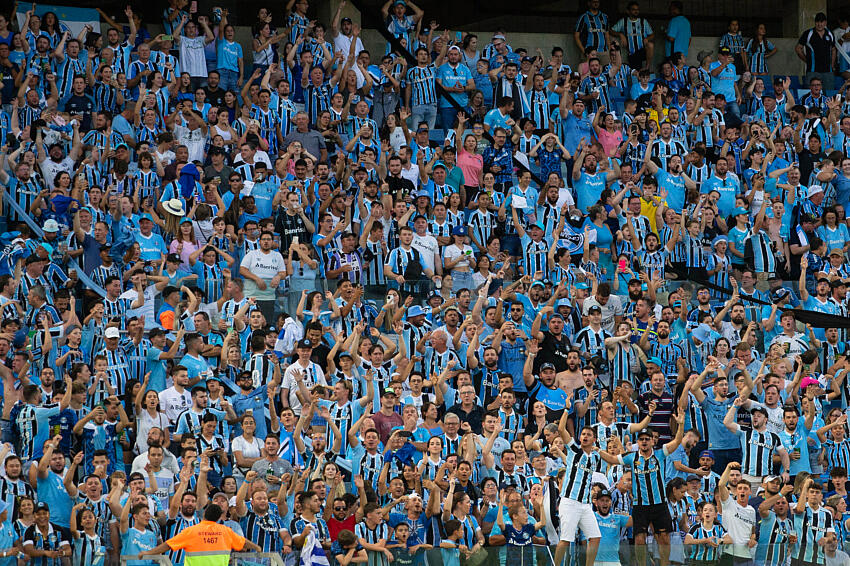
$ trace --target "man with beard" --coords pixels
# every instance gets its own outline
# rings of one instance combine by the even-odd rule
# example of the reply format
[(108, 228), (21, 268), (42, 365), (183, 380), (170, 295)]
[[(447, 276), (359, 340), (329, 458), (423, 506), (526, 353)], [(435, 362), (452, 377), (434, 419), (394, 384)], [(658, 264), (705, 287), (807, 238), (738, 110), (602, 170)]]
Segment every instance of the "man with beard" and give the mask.
[(545, 314), (553, 310), (551, 306), (545, 306), (537, 315), (532, 326), (532, 335), (538, 342), (542, 350), (542, 354), (535, 364), (535, 368), (540, 369), (544, 363), (551, 363), (558, 373), (568, 368), (566, 363), (567, 355), (571, 348), (570, 340), (563, 332), (565, 323), (563, 316), (558, 313), (551, 314), (548, 321), (548, 328), (545, 333), (540, 331), (541, 318)]
[[(682, 157), (686, 152), (681, 153), (667, 154), (666, 159), (666, 167), (658, 167), (652, 159), (645, 159), (644, 163), (650, 173), (655, 176), (660, 189), (667, 192), (666, 202), (667, 206), (677, 211), (684, 209), (686, 191), (697, 189), (697, 184), (684, 172)], [(671, 130), (669, 122), (663, 122), (661, 129), (662, 139), (657, 141), (655, 147), (659, 144), (673, 145), (681, 143), (670, 139)], [(649, 156), (649, 147), (646, 155)], [(667, 133), (666, 142), (664, 137)]]
[[(180, 466), (176, 458), (169, 450), (165, 450), (163, 456), (161, 467), (168, 470), (174, 475), (179, 474)], [(146, 441), (148, 448), (155, 446), (162, 446), (165, 432), (160, 428), (156, 427), (152, 427), (148, 432)], [(147, 450), (134, 458), (132, 466), (131, 473), (143, 473), (150, 460)]]
[(703, 286), (699, 286), (696, 291), (697, 307), (688, 311), (688, 325), (691, 327), (695, 327), (698, 323), (698, 319), (701, 312), (709, 313), (713, 319), (716, 314), (716, 310), (713, 305), (710, 304), (711, 298), (710, 292), (708, 288)]
[(576, 195), (576, 206), (583, 214), (587, 213), (589, 207), (598, 201), (599, 196), (603, 190), (617, 179), (619, 173), (613, 169), (603, 171), (599, 170), (596, 156), (591, 151), (591, 147), (583, 140), (579, 145), (579, 154), (575, 162), (581, 166), (573, 168), (572, 176)]
[(0, 499), (6, 503), (8, 509), (11, 509), (9, 516), (10, 520), (16, 520), (18, 516), (20, 499), (25, 496), (31, 498), (35, 498), (35, 490), (23, 479), (22, 468), (23, 468), (21, 459), (15, 455), (10, 455), (11, 445), (7, 443), (0, 452), (0, 461), (4, 461), (5, 476), (0, 481)]
[(499, 380), (501, 373), (499, 366), (499, 355), (495, 347), (491, 346), (486, 346), (481, 354), (482, 361), (480, 363), (476, 353), (468, 357), (467, 362), (475, 388), (478, 393), (479, 402), (486, 406), (499, 394)]
[[(197, 497), (195, 493), (188, 490), (189, 481), (192, 476), (193, 467), (185, 466), (179, 475), (179, 482), (172, 497), (168, 510), (168, 516), (163, 535), (163, 539), (169, 539), (186, 529), (199, 523), (201, 519), (197, 512)], [(168, 555), (173, 564), (182, 564), (185, 558), (183, 549), (170, 550)], [(205, 469), (202, 463), (202, 470)]]
[[(832, 289), (830, 280), (825, 277), (818, 278), (815, 287), (815, 296), (811, 296), (806, 287), (806, 275), (809, 262), (807, 257), (803, 257), (800, 262), (800, 274), (798, 284), (798, 288), (800, 292), (800, 298), (806, 310), (828, 314), (840, 315), (840, 311), (830, 299)], [(814, 332), (815, 336), (821, 341), (825, 340), (825, 332), (823, 328), (817, 328)]]
[[(741, 342), (747, 325), (745, 306), (740, 302), (736, 291), (735, 295), (727, 302), (722, 310), (718, 312), (714, 319), (714, 327), (720, 331), (721, 335), (728, 340), (732, 349), (733, 349)], [(728, 312), (730, 315), (730, 321), (723, 320)], [(734, 277), (731, 282), (734, 289), (737, 289)], [(829, 289), (829, 285), (827, 284), (827, 293)]]
[[(270, 507), (269, 496), (265, 483), (261, 481), (254, 483), (258, 478), (258, 473), (252, 470), (246, 474), (245, 481), (240, 487), (236, 495), (235, 517), (240, 518), (242, 530), (247, 539), (254, 542), (265, 552), (280, 553), (285, 545), (290, 546), (291, 537), (287, 530), (283, 519)], [(245, 501), (249, 486), (253, 488), (250, 509), (246, 506)], [(286, 504), (281, 498), (277, 505)], [(280, 490), (281, 494), (286, 493), (285, 490)]]
[[(691, 385), (690, 390), (698, 402), (707, 418), (707, 427), (706, 434), (709, 448), (714, 456), (714, 470), (724, 471), (728, 462), (741, 462), (742, 451), (738, 437), (724, 426), (723, 421), (726, 414), (734, 404), (734, 395), (729, 395), (729, 382), (725, 372), (719, 365), (717, 361), (712, 358), (704, 370)], [(712, 384), (711, 391), (707, 393), (702, 387), (704, 380), (710, 373), (717, 372), (719, 368), (720, 372)], [(739, 392), (744, 399), (749, 395), (749, 391)]]
[(523, 370), (523, 380), (529, 392), (529, 400), (528, 407), (533, 407), (535, 401), (541, 401), (547, 408), (547, 417), (550, 422), (560, 417), (566, 407), (568, 400), (567, 392), (557, 386), (556, 379), (556, 367), (550, 362), (541, 362), (536, 377), (532, 370), (539, 352), (546, 351), (545, 341), (541, 346), (537, 339), (532, 339), (528, 345), (528, 353)]
[(504, 301), (523, 305), (522, 320), (522, 326), (531, 327), (533, 337), (539, 333), (543, 310), (547, 308), (544, 305), (543, 295), (545, 291), (545, 286), (542, 281), (534, 281), (528, 289), (527, 294), (513, 291), (521, 283), (529, 284), (534, 274), (529, 274), (524, 277), (505, 289), (502, 294)]
[(684, 347), (670, 339), (671, 329), (670, 325), (667, 321), (661, 320), (656, 324), (656, 330), (654, 336), (649, 332), (644, 332), (641, 337), (639, 345), (647, 354), (648, 358), (657, 358), (661, 363), (660, 369), (664, 374), (667, 380), (675, 384), (678, 374), (677, 361), (685, 357)]

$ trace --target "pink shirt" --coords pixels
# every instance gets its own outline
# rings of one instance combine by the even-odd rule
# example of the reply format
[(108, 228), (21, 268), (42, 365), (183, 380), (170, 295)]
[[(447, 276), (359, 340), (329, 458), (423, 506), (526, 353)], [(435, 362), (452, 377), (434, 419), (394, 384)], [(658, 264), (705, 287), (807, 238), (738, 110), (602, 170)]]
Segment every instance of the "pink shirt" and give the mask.
[(461, 147), (457, 155), (457, 163), (464, 175), (464, 184), (467, 186), (479, 186), (479, 182), (480, 174), (483, 170), (483, 156), (478, 154), (473, 154), (469, 153)]
[(623, 137), (622, 131), (618, 130), (613, 133), (608, 132), (608, 130), (604, 128), (599, 128), (597, 131), (598, 140), (602, 146), (605, 154), (610, 157), (614, 155), (614, 153), (622, 141)]

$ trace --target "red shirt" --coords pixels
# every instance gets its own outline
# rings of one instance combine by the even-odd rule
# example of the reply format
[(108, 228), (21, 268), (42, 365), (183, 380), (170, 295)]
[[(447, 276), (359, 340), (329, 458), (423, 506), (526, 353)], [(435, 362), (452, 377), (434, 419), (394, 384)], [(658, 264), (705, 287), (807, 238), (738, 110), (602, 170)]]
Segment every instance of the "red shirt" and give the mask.
[(348, 530), (353, 532), (356, 524), (355, 515), (353, 514), (343, 521), (338, 521), (335, 517), (331, 516), (326, 522), (330, 535), (332, 541), (336, 541), (339, 534), (342, 530)]

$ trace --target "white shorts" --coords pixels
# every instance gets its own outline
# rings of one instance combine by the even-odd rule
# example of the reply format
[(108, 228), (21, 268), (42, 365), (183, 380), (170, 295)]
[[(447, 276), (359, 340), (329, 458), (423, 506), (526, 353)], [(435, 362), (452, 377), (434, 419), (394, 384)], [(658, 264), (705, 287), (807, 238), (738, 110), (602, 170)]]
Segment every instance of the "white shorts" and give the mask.
[(567, 498), (563, 498), (560, 503), (559, 507), (560, 533), (560, 541), (573, 542), (575, 541), (577, 529), (581, 529), (582, 532), (587, 539), (597, 538), (601, 538), (601, 533), (594, 513), (591, 504), (581, 503)]

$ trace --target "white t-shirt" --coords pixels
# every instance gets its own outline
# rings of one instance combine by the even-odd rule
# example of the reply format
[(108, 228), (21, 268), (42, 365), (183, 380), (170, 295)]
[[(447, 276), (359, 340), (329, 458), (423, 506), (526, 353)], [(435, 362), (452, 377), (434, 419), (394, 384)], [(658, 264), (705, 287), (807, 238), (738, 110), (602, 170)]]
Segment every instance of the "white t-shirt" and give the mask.
[[(351, 38), (340, 33), (338, 33), (334, 38), (334, 48), (336, 53), (341, 53), (348, 57), (351, 44)], [(358, 37), (356, 41), (355, 52), (355, 59), (364, 48), (361, 39)]]
[(601, 305), (593, 295), (583, 302), (583, 315), (587, 317), (591, 306), (600, 306), (602, 316), (601, 325), (603, 329), (613, 334), (615, 331), (615, 316), (622, 316), (624, 311), (620, 297), (612, 294), (609, 297), (605, 305)]
[(424, 269), (430, 269), (433, 273), (435, 269), (435, 254), (439, 255), (439, 245), (435, 237), (428, 234), (421, 236), (415, 233), (411, 245), (421, 254), (422, 264)]
[(246, 297), (253, 297), (259, 300), (275, 300), (275, 289), (268, 283), (280, 272), (285, 272), (285, 262), (281, 254), (277, 250), (272, 250), (266, 254), (259, 249), (248, 252), (242, 260), (240, 267), (244, 267), (267, 283), (266, 290), (259, 290), (255, 282), (250, 279), (245, 279), (244, 293)]
[[(261, 440), (256, 437), (250, 443), (241, 435), (235, 438), (234, 437), (231, 447), (231, 451), (241, 451), (243, 457), (250, 458), (257, 458), (261, 456), (261, 451), (263, 444)], [(233, 470), (237, 475), (244, 475), (242, 469), (235, 465), (235, 458)], [(250, 466), (246, 470), (250, 470)]]
[(159, 393), (160, 406), (163, 413), (164, 412), (170, 423), (176, 425), (177, 419), (182, 412), (190, 408), (192, 404), (190, 391), (185, 388), (182, 394), (177, 391), (173, 386)]
[(157, 417), (151, 417), (147, 410), (143, 409), (137, 417), (138, 430), (137, 434), (136, 447), (139, 454), (146, 452), (148, 450), (147, 437), (149, 432), (154, 427), (166, 430), (169, 424), (169, 420), (164, 413), (157, 413)]
[(204, 161), (204, 148), (206, 139), (206, 135), (200, 127), (192, 130), (185, 126), (178, 124), (174, 128), (174, 135), (180, 145), (184, 145), (188, 148), (189, 161)]
[(191, 38), (181, 35), (179, 45), (179, 56), (181, 71), (188, 72), (191, 77), (207, 77), (207, 71), (205, 57), (205, 50), (206, 42), (205, 37), (201, 36)]
[[(155, 314), (155, 298), (161, 292), (153, 285), (148, 285), (145, 289), (143, 293), (146, 302), (140, 307), (136, 309), (128, 309), (125, 314), (127, 318), (134, 316), (138, 317), (145, 316), (145, 330), (149, 330), (158, 326)], [(126, 291), (118, 297), (122, 299), (129, 299), (132, 304), (138, 297), (138, 293), (134, 288)]]
[(850, 566), (850, 557), (848, 554), (841, 550), (836, 549), (834, 556), (831, 557), (827, 554), (825, 554), (825, 566)]
[(297, 371), (304, 371), (304, 383), (308, 390), (318, 384), (325, 386), (327, 385), (323, 371), (317, 363), (309, 362), (308, 368), (304, 368), (297, 360), (285, 370), (281, 385), (281, 389), (288, 389), (289, 393), (288, 398), (290, 407), (292, 408), (296, 415), (300, 415), (302, 405), (296, 394), (298, 390), (298, 384), (295, 377)]
[(747, 545), (756, 523), (756, 510), (750, 505), (743, 507), (738, 504), (735, 498), (727, 494), (727, 499), (721, 502), (723, 510), (722, 519), (722, 524), (729, 534), (733, 541), (733, 545), (726, 547), (725, 553), (738, 557), (747, 558), (752, 558), (753, 555), (751, 549)]
[(444, 260), (452, 260), (452, 261), (462, 255), (466, 256), (465, 258), (460, 260), (452, 269), (459, 269), (459, 271), (470, 271), (474, 269), (475, 263), (474, 251), (470, 245), (464, 244), (462, 248), (453, 243), (445, 248), (443, 254)]
[(47, 159), (40, 164), (44, 179), (44, 186), (50, 190), (54, 185), (54, 179), (59, 172), (66, 172), (70, 175), (74, 169), (74, 161), (67, 157), (57, 163), (48, 157)]
[(418, 187), (420, 183), (420, 179), (419, 168), (416, 164), (411, 164), (409, 169), (402, 167), (400, 174), (401, 177), (407, 179), (411, 181), (415, 187)]

